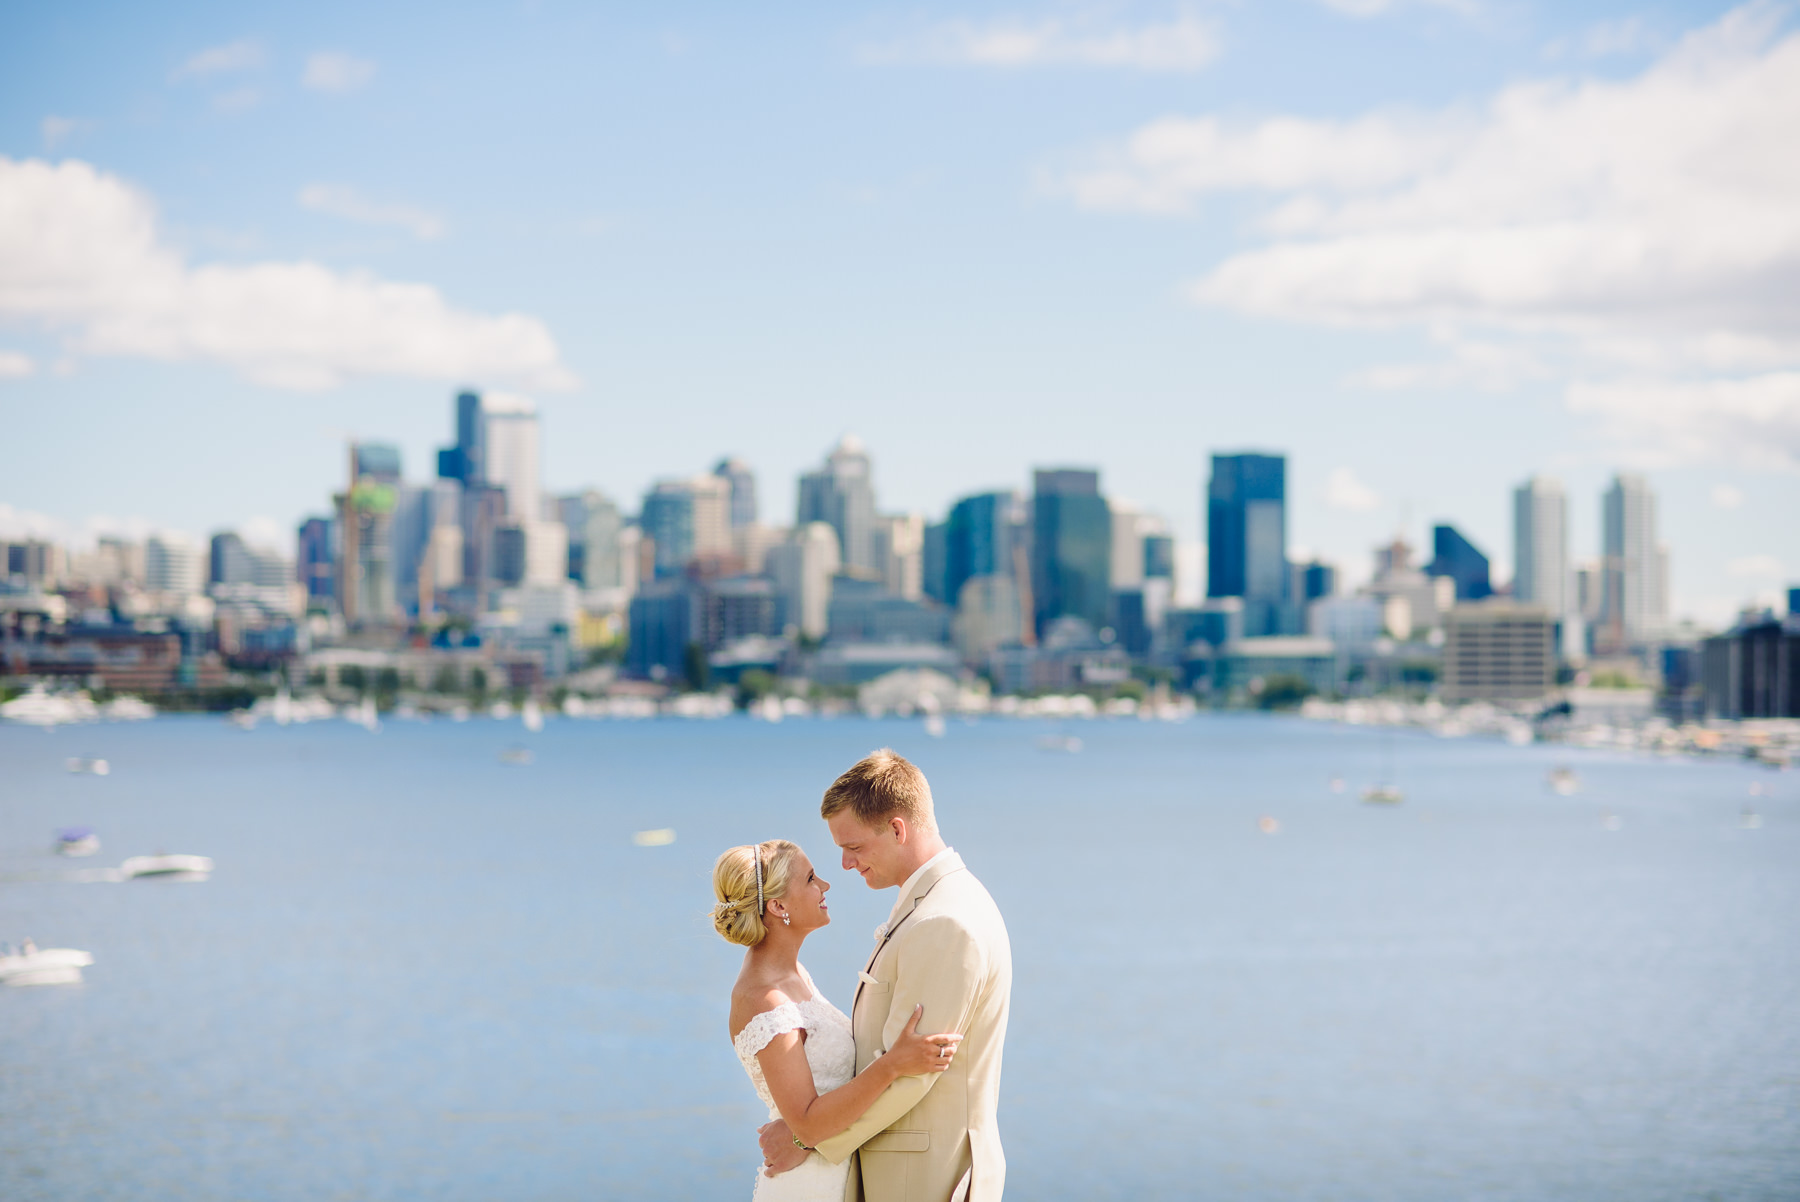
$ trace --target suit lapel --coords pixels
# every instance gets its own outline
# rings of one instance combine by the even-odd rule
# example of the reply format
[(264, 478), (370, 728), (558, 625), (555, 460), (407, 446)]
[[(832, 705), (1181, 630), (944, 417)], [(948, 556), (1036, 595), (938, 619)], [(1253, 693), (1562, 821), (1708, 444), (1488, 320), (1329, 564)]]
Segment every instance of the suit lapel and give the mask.
[[(908, 896), (912, 903), (900, 917), (891, 921), (866, 964), (864, 974), (871, 974), (878, 959), (898, 930), (913, 914), (926, 896), (947, 876), (966, 867), (959, 856), (952, 852), (919, 878)], [(858, 1009), (865, 982), (860, 975), (852, 1006), (853, 1021)]]

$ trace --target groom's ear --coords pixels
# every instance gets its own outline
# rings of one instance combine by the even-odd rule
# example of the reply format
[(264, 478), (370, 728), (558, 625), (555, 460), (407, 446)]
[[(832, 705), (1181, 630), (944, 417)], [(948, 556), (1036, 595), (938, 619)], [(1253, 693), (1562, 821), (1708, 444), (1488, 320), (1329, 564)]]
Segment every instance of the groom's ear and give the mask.
[(897, 843), (904, 845), (907, 841), (910, 833), (909, 827), (905, 818), (899, 815), (889, 817), (888, 823), (890, 830), (894, 833)]

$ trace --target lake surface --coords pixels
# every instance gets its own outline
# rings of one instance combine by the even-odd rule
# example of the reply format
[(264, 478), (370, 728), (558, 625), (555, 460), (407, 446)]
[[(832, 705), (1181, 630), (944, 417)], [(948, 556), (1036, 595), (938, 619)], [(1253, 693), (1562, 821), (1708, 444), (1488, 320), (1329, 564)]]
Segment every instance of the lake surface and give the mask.
[[(792, 836), (829, 868), (835, 923), (808, 942), (808, 966), (841, 1005), (890, 901), (836, 866), (816, 801), (837, 771), (884, 743), (916, 759), (932, 780), (945, 833), (998, 900), (1011, 930), (1017, 976), (1001, 1111), (1011, 1197), (1022, 1199), (1758, 1199), (1800, 1196), (1800, 776), (1731, 763), (1636, 758), (1227, 714), (1182, 723), (953, 721), (942, 739), (902, 720), (552, 722), (534, 736), (514, 722), (390, 722), (375, 735), (341, 722), (242, 731), (202, 717), (44, 731), (0, 725), (0, 938), (90, 950), (96, 961), (79, 987), (0, 990), (0, 1195), (8, 1199), (746, 1199), (761, 1112), (725, 1036), (725, 1001), (741, 955), (710, 932), (709, 866), (727, 844)], [(211, 855), (218, 869), (206, 883), (70, 883), (61, 874), (157, 850)], [(105, 846), (94, 860), (61, 861), (46, 851), (54, 827), (94, 824)], [(1379, 808), (1355, 800), (1390, 764), (1406, 804)], [(1558, 797), (1543, 782), (1558, 762), (1580, 772), (1582, 792)], [(1080, 753), (1042, 751), (1037, 740), (1059, 730), (1080, 735)], [(107, 757), (107, 778), (65, 773), (74, 755)], [(675, 829), (673, 846), (635, 847), (633, 831)], [(518, 744), (535, 753), (528, 767), (500, 762)]]

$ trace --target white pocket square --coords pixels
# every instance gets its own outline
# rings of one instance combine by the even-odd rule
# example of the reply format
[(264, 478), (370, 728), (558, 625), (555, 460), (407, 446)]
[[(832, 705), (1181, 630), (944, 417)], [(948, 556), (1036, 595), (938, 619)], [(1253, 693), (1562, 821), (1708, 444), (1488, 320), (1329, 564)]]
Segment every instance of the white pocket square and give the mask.
[(860, 971), (858, 975), (861, 982), (871, 985), (878, 986), (884, 984), (881, 980), (873, 975), (865, 971)]

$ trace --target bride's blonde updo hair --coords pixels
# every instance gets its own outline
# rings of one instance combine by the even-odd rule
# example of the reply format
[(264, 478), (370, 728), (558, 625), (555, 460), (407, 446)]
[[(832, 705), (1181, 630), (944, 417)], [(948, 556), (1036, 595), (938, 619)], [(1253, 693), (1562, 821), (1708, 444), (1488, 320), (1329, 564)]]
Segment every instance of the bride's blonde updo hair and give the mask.
[[(788, 840), (771, 840), (762, 843), (732, 847), (720, 855), (713, 870), (713, 886), (717, 903), (711, 912), (715, 929), (728, 942), (754, 948), (766, 935), (764, 916), (767, 901), (780, 897), (787, 890), (790, 862), (800, 848)], [(762, 905), (759, 907), (757, 873), (760, 860)]]

